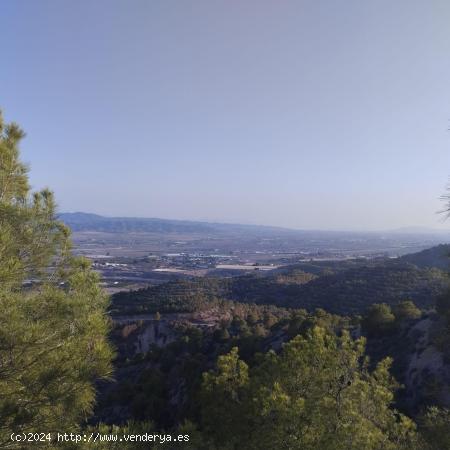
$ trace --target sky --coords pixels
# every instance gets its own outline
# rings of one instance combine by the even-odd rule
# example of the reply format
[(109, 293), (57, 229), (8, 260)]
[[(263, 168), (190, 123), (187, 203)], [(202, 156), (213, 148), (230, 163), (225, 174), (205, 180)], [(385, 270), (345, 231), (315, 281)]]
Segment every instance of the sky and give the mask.
[(450, 3), (445, 0), (347, 0), (341, 3), (334, 0), (284, 1), (142, 0), (1, 0), (0, 5), (0, 105), (6, 120), (18, 122), (28, 135), (21, 145), (22, 157), (29, 165), (32, 188), (50, 187), (55, 193), (60, 211), (83, 211), (112, 216), (134, 216), (273, 225), (303, 229), (376, 230), (415, 226), (450, 228), (437, 212), (445, 206), (439, 198), (445, 191), (450, 173)]

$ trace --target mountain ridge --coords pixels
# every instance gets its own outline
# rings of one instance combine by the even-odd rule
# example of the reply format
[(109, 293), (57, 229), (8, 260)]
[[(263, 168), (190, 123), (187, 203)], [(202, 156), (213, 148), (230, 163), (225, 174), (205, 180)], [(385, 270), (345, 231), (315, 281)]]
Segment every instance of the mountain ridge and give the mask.
[(104, 216), (99, 214), (78, 211), (74, 212), (61, 212), (57, 217), (64, 222), (75, 231), (103, 231), (112, 232), (135, 231), (159, 231), (175, 232), (179, 231), (196, 232), (221, 232), (228, 231), (243, 232), (247, 231), (289, 234), (333, 234), (341, 236), (350, 235), (372, 236), (393, 235), (446, 235), (450, 237), (450, 231), (423, 227), (406, 227), (389, 230), (339, 230), (315, 229), (299, 229), (269, 225), (229, 223), (210, 221), (175, 219), (152, 217), (114, 216)]

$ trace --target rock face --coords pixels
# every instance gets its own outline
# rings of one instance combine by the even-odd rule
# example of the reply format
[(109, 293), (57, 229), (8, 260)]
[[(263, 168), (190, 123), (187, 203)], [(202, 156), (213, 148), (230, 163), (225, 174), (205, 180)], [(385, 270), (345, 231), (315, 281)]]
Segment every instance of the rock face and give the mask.
[(223, 319), (230, 319), (230, 315), (221, 313), (212, 309), (211, 311), (194, 313), (164, 314), (158, 319), (151, 315), (135, 316), (135, 315), (116, 317), (113, 320), (114, 325), (113, 340), (120, 354), (129, 358), (139, 354), (145, 354), (152, 346), (163, 347), (175, 341), (179, 333), (177, 330), (180, 325), (186, 324), (200, 328), (214, 328)]
[(136, 320), (136, 318), (131, 317), (128, 319), (123, 318), (120, 322), (114, 322), (115, 326), (113, 336), (113, 340), (118, 350), (118, 353), (129, 358), (131, 358), (138, 354), (145, 354), (152, 346), (163, 347), (176, 340), (177, 335), (176, 326), (176, 322), (173, 317), (158, 320), (149, 318)]
[(415, 344), (415, 351), (411, 354), (405, 378), (405, 384), (408, 401), (411, 405), (419, 405), (425, 402), (431, 397), (443, 407), (450, 407), (450, 365), (446, 360), (444, 353), (437, 348), (435, 344), (435, 338), (440, 332), (443, 325), (437, 316), (430, 316), (419, 321), (411, 328), (408, 334)]
[(153, 344), (159, 347), (163, 347), (176, 339), (175, 333), (173, 327), (168, 321), (162, 320), (153, 320), (153, 321), (146, 323), (141, 332), (136, 336), (135, 349), (135, 353), (146, 353)]
[[(450, 354), (439, 338), (444, 334), (445, 323), (434, 313), (429, 313), (422, 318), (406, 323), (393, 335), (369, 339), (368, 344), (372, 349), (370, 356), (374, 356), (375, 361), (386, 356), (393, 356), (396, 370), (395, 376), (404, 387), (400, 392), (399, 405), (413, 415), (419, 412), (424, 405), (435, 404), (444, 407), (450, 408)], [(199, 313), (163, 314), (158, 318), (152, 315), (114, 317), (113, 340), (123, 364), (116, 374), (117, 380), (137, 380), (143, 371), (152, 367), (152, 363), (142, 358), (152, 347), (164, 348), (185, 332), (187, 326), (214, 330), (218, 328), (222, 320), (231, 320), (231, 315), (213, 309)], [(262, 343), (263, 351), (273, 350), (280, 351), (283, 345), (290, 338), (285, 329), (274, 332), (265, 337)], [(183, 384), (172, 383), (170, 399), (175, 403), (182, 402)], [(352, 338), (361, 337), (361, 330), (358, 326), (352, 330)], [(126, 365), (129, 360), (132, 365)]]

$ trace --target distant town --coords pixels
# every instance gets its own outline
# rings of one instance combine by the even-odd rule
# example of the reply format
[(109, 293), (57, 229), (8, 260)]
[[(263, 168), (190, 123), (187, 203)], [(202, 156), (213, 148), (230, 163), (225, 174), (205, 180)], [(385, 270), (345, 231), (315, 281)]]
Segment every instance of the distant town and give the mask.
[(62, 214), (62, 219), (72, 228), (76, 253), (90, 259), (95, 270), (101, 274), (103, 284), (110, 293), (143, 287), (182, 278), (213, 276), (233, 276), (258, 272), (262, 274), (293, 264), (310, 261), (340, 261), (359, 258), (371, 259), (378, 258), (393, 258), (425, 249), (441, 243), (450, 242), (450, 233), (435, 231), (395, 231), (383, 233), (314, 231), (301, 231), (266, 227), (172, 221), (159, 219), (108, 218), (84, 213)]

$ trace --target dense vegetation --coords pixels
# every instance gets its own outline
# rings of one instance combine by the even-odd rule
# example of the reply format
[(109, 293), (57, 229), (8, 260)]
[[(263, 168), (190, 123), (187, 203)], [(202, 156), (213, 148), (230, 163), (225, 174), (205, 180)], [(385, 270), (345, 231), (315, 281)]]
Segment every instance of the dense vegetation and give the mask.
[[(140, 323), (137, 327), (117, 326), (113, 336), (118, 345), (119, 353), (116, 363), (118, 383), (111, 383), (102, 398), (98, 412), (104, 420), (111, 419), (111, 410), (120, 406), (120, 414), (114, 421), (135, 420), (152, 420), (160, 427), (169, 427), (185, 419), (197, 420), (201, 412), (198, 395), (203, 372), (213, 368), (218, 357), (238, 347), (241, 356), (249, 366), (256, 364), (259, 358), (258, 354), (274, 348), (280, 349), (283, 343), (300, 333), (304, 333), (315, 326), (319, 326), (333, 334), (343, 329), (351, 329), (353, 325), (345, 318), (328, 314), (322, 310), (310, 315), (304, 310), (289, 311), (271, 306), (263, 306), (234, 303), (229, 303), (229, 308), (223, 310), (217, 327), (200, 328), (180, 319), (174, 326), (175, 340), (163, 348), (152, 346), (146, 354), (137, 353), (132, 359), (130, 348), (121, 347), (125, 334), (127, 340), (133, 340), (133, 334), (137, 335), (146, 327), (145, 323)], [(175, 391), (179, 404), (173, 409), (173, 397)], [(165, 320), (163, 315), (157, 320)], [(149, 402), (149, 394), (153, 400)]]
[(285, 345), (281, 353), (267, 352), (253, 371), (239, 358), (236, 347), (218, 359), (217, 368), (204, 376), (202, 390), (204, 398), (203, 417), (204, 429), (218, 447), (226, 440), (231, 448), (259, 449), (268, 446), (275, 448), (310, 449), (390, 449), (407, 448), (415, 445), (417, 441), (414, 422), (390, 408), (395, 383), (389, 374), (390, 360), (381, 361), (373, 372), (369, 371), (364, 360), (364, 339), (352, 340), (345, 331), (340, 337), (327, 333), (323, 328), (314, 327), (304, 336), (298, 335)]
[(229, 278), (195, 278), (191, 280), (181, 280), (132, 292), (123, 292), (112, 296), (112, 310), (114, 314), (154, 312), (188, 312), (208, 308), (220, 298), (259, 304), (273, 304), (278, 306), (309, 309), (322, 308), (337, 314), (363, 313), (371, 304), (384, 302), (393, 305), (404, 299), (411, 299), (421, 308), (433, 307), (436, 298), (444, 292), (448, 284), (447, 275), (437, 269), (420, 269), (414, 265), (390, 260), (384, 260), (375, 264), (359, 263), (344, 270), (334, 270), (325, 267), (319, 277), (296, 268), (289, 272), (272, 276), (251, 275)]
[(420, 269), (413, 265), (394, 261), (389, 261), (384, 263), (371, 266), (364, 266), (320, 277), (303, 286), (299, 290), (299, 295), (297, 299), (292, 299), (286, 306), (290, 305), (299, 307), (312, 308), (321, 307), (335, 313), (346, 314), (364, 312), (370, 304), (382, 302), (393, 305), (404, 299), (412, 299), (420, 308), (432, 307), (435, 303), (436, 298), (444, 292), (448, 284), (447, 276), (437, 269)]
[[(185, 323), (176, 328), (176, 340), (163, 348), (154, 346), (147, 352), (130, 359), (124, 355), (117, 362), (117, 382), (105, 389), (98, 410), (98, 419), (120, 423), (152, 422), (155, 429), (188, 430), (193, 440), (188, 448), (209, 449), (293, 448), (330, 449), (340, 448), (445, 449), (449, 442), (448, 430), (449, 418), (447, 411), (430, 406), (439, 403), (439, 398), (428, 395), (414, 412), (418, 425), (404, 414), (412, 412), (399, 385), (389, 372), (405, 377), (405, 360), (415, 345), (408, 337), (408, 331), (422, 319), (424, 313), (408, 300), (391, 308), (385, 304), (373, 305), (362, 319), (341, 317), (319, 310), (312, 314), (302, 310), (267, 310), (262, 306), (233, 303), (233, 315), (220, 321), (216, 328), (201, 328)], [(140, 332), (136, 327), (127, 338)], [(424, 395), (427, 387), (416, 386), (416, 392), (423, 388)], [(366, 337), (357, 339), (361, 331)]]
[(450, 246), (449, 244), (443, 244), (421, 251), (421, 252), (405, 255), (400, 258), (404, 262), (413, 264), (420, 268), (437, 268), (442, 270), (448, 272), (449, 268)]
[[(128, 377), (109, 390), (99, 411), (107, 412), (103, 417), (105, 420), (114, 405), (121, 404), (123, 416), (114, 418), (116, 422), (129, 420), (151, 421), (160, 429), (187, 429), (195, 440), (192, 448), (449, 448), (449, 413), (433, 405), (442, 405), (441, 388), (434, 384), (438, 381), (424, 372), (423, 378), (431, 381), (403, 389), (392, 375), (403, 384), (409, 376), (410, 359), (424, 350), (417, 343), (419, 336), (414, 330), (422, 321), (431, 321), (435, 344), (446, 354), (450, 347), (450, 326), (441, 324), (440, 316), (450, 310), (446, 293), (447, 279), (444, 273), (428, 266), (422, 269), (402, 260), (346, 261), (336, 266), (335, 263), (305, 263), (272, 276), (254, 275), (226, 279), (195, 279), (175, 282), (113, 297), (113, 307), (120, 311), (125, 306), (135, 311), (135, 301), (142, 311), (225, 311), (228, 309), (236, 313), (221, 319), (217, 327), (203, 330), (194, 327), (178, 328), (178, 338), (164, 349), (154, 348), (136, 359), (119, 362), (119, 371)], [(356, 392), (352, 392), (353, 379), (348, 386), (338, 386), (345, 377), (333, 364), (346, 360), (341, 348), (353, 349), (355, 365), (350, 371), (358, 380)], [(307, 389), (290, 391), (290, 377), (311, 370), (319, 363)], [(261, 306), (246, 304), (252, 309), (242, 313), (244, 305), (223, 299), (232, 299), (263, 304), (284, 304), (292, 309), (272, 309), (269, 315)], [(308, 362), (308, 350), (315, 356), (328, 351), (320, 348), (331, 346), (335, 362)], [(303, 348), (298, 357), (285, 357), (286, 348)], [(291, 308), (298, 305), (324, 308), (309, 314), (305, 309)], [(350, 312), (351, 317), (335, 316), (325, 311)], [(336, 378), (327, 378), (326, 367), (333, 367)], [(336, 388), (346, 401), (332, 396)], [(431, 311), (438, 297), (438, 315)], [(299, 294), (312, 300), (298, 302)], [(364, 399), (364, 407), (356, 400), (360, 394)], [(174, 416), (174, 396), (179, 402)], [(323, 399), (327, 406), (323, 408), (317, 398)], [(158, 386), (156, 398), (151, 386)], [(281, 371), (284, 363), (291, 371)], [(304, 271), (310, 265), (313, 275)], [(313, 390), (318, 389), (318, 397), (314, 397)], [(152, 407), (144, 399), (151, 398)], [(298, 383), (304, 376), (294, 378)], [(356, 339), (362, 333), (365, 339)]]
[(297, 290), (297, 286), (304, 284), (314, 279), (314, 275), (296, 270), (292, 272), (271, 277), (248, 276), (229, 278), (194, 278), (190, 280), (178, 280), (130, 292), (119, 292), (112, 297), (111, 310), (112, 314), (155, 312), (192, 312), (210, 308), (219, 303), (219, 299), (245, 301), (253, 303), (275, 304), (280, 303), (274, 299), (284, 295), (294, 295)]
[(104, 314), (107, 300), (99, 287), (97, 274), (90, 270), (88, 261), (71, 257), (69, 230), (55, 218), (55, 207), (52, 194), (47, 190), (30, 194), (26, 167), (19, 161), (18, 146), (23, 134), (17, 125), (4, 123), (0, 116), (0, 306), (2, 313), (0, 317), (0, 447), (23, 448), (21, 444), (12, 442), (9, 433), (40, 432), (57, 432), (65, 429), (75, 431), (92, 409), (95, 397), (93, 384), (96, 379), (107, 377), (111, 373), (110, 362), (112, 353), (107, 342), (108, 324)]

